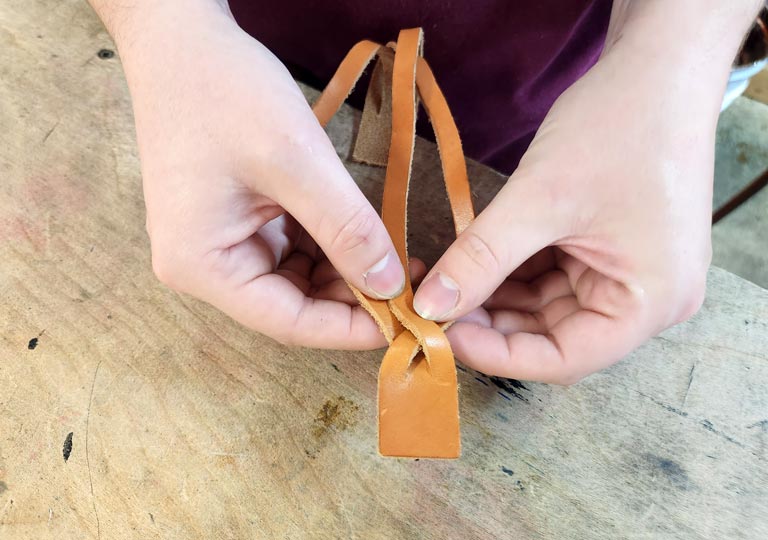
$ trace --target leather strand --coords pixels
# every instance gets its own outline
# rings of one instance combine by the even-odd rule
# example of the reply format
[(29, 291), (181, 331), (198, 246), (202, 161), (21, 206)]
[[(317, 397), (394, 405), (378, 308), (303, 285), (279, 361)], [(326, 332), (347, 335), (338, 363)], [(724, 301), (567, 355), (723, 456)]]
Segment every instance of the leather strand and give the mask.
[(458, 130), (445, 98), (436, 81), (432, 71), (424, 58), (419, 58), (417, 68), (417, 88), (425, 109), (431, 121), (441, 159), (444, 180), (454, 223), (456, 236), (460, 235), (469, 225), (473, 221), (475, 216), (470, 189), (465, 158)]
[[(350, 288), (362, 305), (373, 317), (390, 343), (381, 365), (379, 376), (379, 450), (383, 456), (456, 458), (460, 453), (457, 381), (454, 357), (444, 331), (450, 323), (440, 325), (421, 318), (412, 308), (413, 292), (409, 274), (406, 270), (406, 285), (401, 295), (389, 301), (368, 298), (352, 286)], [(407, 231), (407, 205), (414, 147), (418, 91), (433, 124), (456, 234), (460, 234), (471, 222), (474, 215), (465, 162), (457, 129), (445, 99), (426, 61), (421, 57), (422, 31), (417, 28), (400, 31), (396, 45), (388, 42), (387, 47), (395, 50), (392, 72), (392, 103), (391, 134), (382, 206), (382, 217), (404, 268), (408, 268)], [(341, 63), (332, 80), (312, 107), (320, 123), (325, 126), (342, 104), (371, 60), (384, 49), (381, 45), (363, 40), (353, 47)]]
[(336, 113), (344, 101), (349, 95), (367, 66), (382, 47), (379, 43), (365, 40), (358, 43), (352, 48), (341, 62), (334, 75), (322, 93), (312, 106), (313, 111), (321, 126), (325, 127), (330, 120)]

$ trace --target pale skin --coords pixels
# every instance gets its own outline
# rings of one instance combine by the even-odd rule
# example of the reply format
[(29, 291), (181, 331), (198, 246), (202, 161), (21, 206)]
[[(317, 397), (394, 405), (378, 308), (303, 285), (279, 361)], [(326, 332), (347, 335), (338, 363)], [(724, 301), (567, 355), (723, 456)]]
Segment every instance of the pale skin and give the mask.
[[(702, 304), (709, 261), (714, 135), (720, 104), (732, 60), (762, 2), (757, 0), (615, 0), (605, 51), (596, 65), (556, 101), (514, 174), (491, 203), (427, 273), (413, 301), (421, 315), (436, 320), (458, 320), (447, 333), (455, 354), (464, 364), (489, 374), (568, 385), (612, 364), (661, 331), (692, 316)], [(355, 301), (343, 279), (372, 296), (387, 298), (399, 294), (405, 277), (382, 222), (344, 168), (293, 79), (275, 56), (237, 26), (223, 0), (135, 0), (128, 5), (110, 0), (90, 0), (117, 43), (133, 100), (154, 269), (162, 283), (203, 299), (245, 325), (285, 343), (314, 347), (364, 349), (386, 345), (375, 323)], [(419, 282), (427, 270), (415, 260), (410, 273)]]

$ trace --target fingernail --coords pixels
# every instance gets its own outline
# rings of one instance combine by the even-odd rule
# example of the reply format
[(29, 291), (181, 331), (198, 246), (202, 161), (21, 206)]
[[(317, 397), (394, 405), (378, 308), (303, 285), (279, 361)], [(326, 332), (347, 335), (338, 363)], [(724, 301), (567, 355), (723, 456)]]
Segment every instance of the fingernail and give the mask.
[(405, 277), (403, 269), (398, 258), (394, 252), (389, 252), (384, 257), (370, 268), (364, 275), (366, 285), (371, 292), (377, 297), (383, 299), (393, 298), (402, 292), (405, 285)]
[(426, 279), (419, 288), (414, 298), (414, 308), (421, 317), (431, 320), (446, 320), (458, 304), (460, 292), (458, 284), (454, 280), (440, 272), (437, 272)]

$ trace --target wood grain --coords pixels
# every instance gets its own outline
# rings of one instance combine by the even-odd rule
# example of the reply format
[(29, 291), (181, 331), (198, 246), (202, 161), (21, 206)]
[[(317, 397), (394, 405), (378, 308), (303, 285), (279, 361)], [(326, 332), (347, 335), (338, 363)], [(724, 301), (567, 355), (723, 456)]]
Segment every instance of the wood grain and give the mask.
[[(618, 365), (570, 388), (495, 380), (464, 370), (459, 373), (464, 455), (458, 462), (383, 459), (376, 453), (375, 382), (381, 351), (355, 353), (287, 348), (238, 325), (205, 304), (164, 289), (152, 276), (129, 99), (117, 57), (99, 59), (97, 51), (114, 47), (84, 1), (7, 0), (0, 5), (0, 365), (0, 539), (85, 538), (310, 538), (410, 539), (477, 538), (703, 538), (760, 539), (768, 537), (768, 327), (768, 292), (721, 270), (712, 268), (706, 305), (694, 319), (654, 339)], [(414, 252), (432, 260), (450, 237), (450, 219), (439, 184), (439, 166), (433, 145), (420, 141), (415, 162), (412, 243)], [(470, 175), (480, 208), (502, 184), (499, 175), (472, 163)], [(346, 107), (329, 128), (340, 155), (347, 157), (356, 114)], [(380, 196), (381, 170), (350, 164), (354, 176), (372, 197)], [(443, 204), (436, 216), (424, 210), (436, 200)], [(71, 431), (71, 453), (65, 461), (62, 448)]]

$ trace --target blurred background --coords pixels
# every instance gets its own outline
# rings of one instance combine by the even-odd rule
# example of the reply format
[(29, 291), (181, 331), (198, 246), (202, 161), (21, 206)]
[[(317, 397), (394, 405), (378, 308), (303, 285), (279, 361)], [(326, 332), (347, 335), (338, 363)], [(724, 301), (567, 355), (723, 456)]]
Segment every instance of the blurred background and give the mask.
[(713, 263), (768, 289), (768, 186), (768, 123), (768, 9), (763, 9), (737, 57), (723, 104), (724, 109), (720, 117), (717, 134), (714, 194), (715, 223), (713, 227)]

